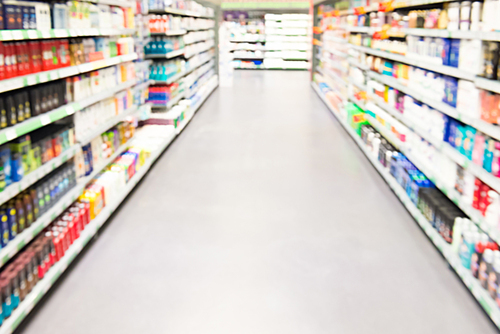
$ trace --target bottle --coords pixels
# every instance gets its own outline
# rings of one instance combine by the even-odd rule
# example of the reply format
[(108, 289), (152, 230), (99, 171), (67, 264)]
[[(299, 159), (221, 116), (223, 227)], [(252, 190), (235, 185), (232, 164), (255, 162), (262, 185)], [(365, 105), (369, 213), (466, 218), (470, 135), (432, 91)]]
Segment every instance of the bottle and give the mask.
[(474, 250), (474, 234), (472, 231), (468, 231), (464, 233), (463, 241), (460, 246), (460, 250), (459, 254), (462, 264), (465, 268), (470, 269), (471, 263), (471, 257)]
[(500, 258), (494, 256), (493, 265), (493, 269), (488, 279), (488, 290), (490, 294), (491, 297), (498, 302), (500, 299), (498, 299), (497, 293), (499, 284), (500, 276)]
[(488, 285), (488, 278), (489, 274), (492, 270), (493, 255), (493, 251), (490, 249), (485, 249), (482, 259), (479, 266), (479, 273), (478, 278), (480, 282), (482, 287), (486, 289)]
[(464, 224), (464, 218), (458, 217), (456, 217), (454, 222), (452, 236), (452, 243), (451, 248), (453, 252), (453, 253), (458, 254), (458, 252), (462, 237), (462, 233)]

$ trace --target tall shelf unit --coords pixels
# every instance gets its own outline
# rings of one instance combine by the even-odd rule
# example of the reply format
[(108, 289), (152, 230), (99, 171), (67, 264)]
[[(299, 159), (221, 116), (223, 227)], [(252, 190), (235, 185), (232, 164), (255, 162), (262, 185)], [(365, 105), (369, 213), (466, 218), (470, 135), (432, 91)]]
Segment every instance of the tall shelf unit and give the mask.
[(281, 69), (306, 70), (311, 68), (311, 31), (312, 23), (311, 16), (302, 12), (292, 13), (278, 13), (274, 10), (270, 12), (259, 10), (255, 12), (249, 11), (248, 18), (242, 19), (235, 18), (225, 23), (230, 25), (234, 69)]
[[(0, 32), (0, 53), (7, 59), (0, 67), (0, 133), (0, 294), (3, 310), (0, 314), (0, 334), (13, 332), (56, 282), (153, 165), (176, 136), (180, 134), (198, 109), (218, 86), (217, 65), (217, 7), (208, 3), (199, 4), (193, 1), (177, 1), (178, 8), (150, 9), (146, 1), (105, 0), (93, 8), (92, 2), (72, 2), (76, 7), (61, 5), (57, 10), (67, 10), (59, 18), (76, 10), (81, 21), (58, 21), (57, 26), (32, 26), (30, 30), (5, 26)], [(163, 54), (151, 54), (149, 47), (160, 36), (181, 38), (183, 48)], [(151, 24), (151, 15), (170, 16), (181, 25), (175, 30), (168, 29), (160, 33)], [(161, 75), (156, 72), (159, 64), (172, 59), (182, 59)], [(157, 92), (165, 93), (156, 100), (151, 98)], [(89, 10), (94, 21), (85, 19)], [(51, 11), (50, 5), (40, 4)]]
[[(445, 1), (414, 1), (378, 3), (354, 8), (338, 7), (347, 3), (325, 2), (314, 6), (314, 26), (312, 87), (357, 144), (460, 278), (494, 323), (500, 328), (500, 304), (498, 246), (500, 239), (499, 201), (500, 181), (496, 166), (498, 162), (489, 163), (490, 150), (500, 139), (500, 132), (495, 103), (485, 103), (497, 99), (500, 93), (497, 73), (499, 36), (496, 20), (486, 14), (492, 9), (484, 7), (482, 17), (479, 8), (466, 8), (471, 3), (463, 2), (460, 8)], [(490, 155), (499, 156), (495, 147)]]

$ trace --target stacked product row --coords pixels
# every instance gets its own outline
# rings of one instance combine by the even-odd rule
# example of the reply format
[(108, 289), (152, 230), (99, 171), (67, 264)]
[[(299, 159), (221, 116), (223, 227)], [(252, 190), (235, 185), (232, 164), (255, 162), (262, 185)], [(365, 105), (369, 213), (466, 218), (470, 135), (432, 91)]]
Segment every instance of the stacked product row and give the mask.
[(500, 141), (498, 93), (500, 46), (495, 28), (496, 1), (424, 4), (396, 1), (346, 10), (335, 10), (331, 7), (320, 5), (314, 43), (315, 47), (313, 86), (395, 192), (412, 215), (480, 302), (490, 317), (500, 326), (500, 254), (498, 246), (500, 239)]
[(119, 38), (97, 37), (98, 38), (87, 38), (47, 40), (37, 41), (0, 43), (0, 58), (5, 59), (0, 65), (0, 80), (46, 71), (73, 66), (132, 53), (134, 52), (134, 43), (133, 39), (129, 37)]

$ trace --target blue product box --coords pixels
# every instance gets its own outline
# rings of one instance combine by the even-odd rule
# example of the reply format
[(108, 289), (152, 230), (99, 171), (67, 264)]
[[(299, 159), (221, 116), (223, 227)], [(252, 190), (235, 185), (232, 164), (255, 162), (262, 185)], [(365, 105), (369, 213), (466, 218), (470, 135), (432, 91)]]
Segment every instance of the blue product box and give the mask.
[(443, 65), (448, 66), (449, 66), (449, 58), (451, 46), (451, 40), (449, 39), (443, 39), (442, 50), (442, 59)]
[(452, 39), (451, 42), (449, 56), (448, 62), (448, 66), (458, 68), (459, 62), (460, 39)]
[(5, 177), (5, 182), (6, 186), (9, 186), (12, 182), (11, 155), (11, 151), (9, 147), (7, 146), (2, 146), (4, 147), (0, 147), (0, 158), (1, 162), (0, 163), (3, 164), (4, 171)]
[(456, 78), (445, 76), (443, 76), (445, 83), (445, 95), (443, 98), (443, 102), (455, 108), (456, 107), (457, 99), (458, 85), (458, 81)]
[(463, 143), (463, 147), (464, 155), (470, 160), (472, 160), (472, 154), (474, 145), (474, 141), (476, 133), (476, 129), (468, 125), (464, 127), (465, 129), (465, 135)]

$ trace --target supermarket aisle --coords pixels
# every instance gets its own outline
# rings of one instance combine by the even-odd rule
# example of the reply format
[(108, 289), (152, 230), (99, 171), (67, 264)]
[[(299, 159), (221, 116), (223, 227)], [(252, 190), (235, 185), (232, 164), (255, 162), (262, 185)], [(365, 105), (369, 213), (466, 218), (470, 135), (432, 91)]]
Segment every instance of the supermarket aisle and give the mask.
[(494, 327), (371, 165), (309, 86), (309, 72), (237, 71), (234, 88), (219, 88), (201, 109), (185, 132), (176, 140), (94, 243), (31, 318), (23, 333), (86, 333), (254, 334), (387, 333), (496, 333)]

